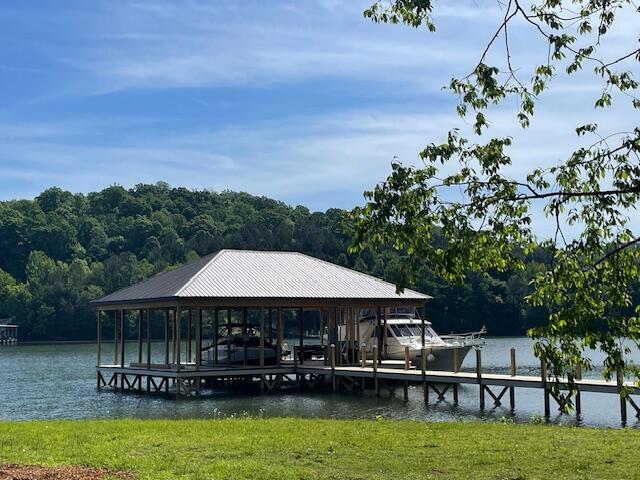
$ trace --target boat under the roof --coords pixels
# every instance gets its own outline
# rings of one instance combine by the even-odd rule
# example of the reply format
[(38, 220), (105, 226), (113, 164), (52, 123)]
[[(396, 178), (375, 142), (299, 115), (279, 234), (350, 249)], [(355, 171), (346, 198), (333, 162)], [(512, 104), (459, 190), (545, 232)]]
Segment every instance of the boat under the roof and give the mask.
[[(468, 352), (473, 348), (479, 348), (485, 343), (482, 337), (486, 332), (484, 326), (480, 331), (458, 334), (438, 335), (432, 327), (431, 322), (421, 319), (416, 311), (404, 311), (396, 310), (387, 314), (386, 321), (386, 331), (383, 324), (378, 328), (378, 322), (375, 315), (365, 315), (360, 320), (360, 344), (366, 344), (368, 353), (372, 351), (374, 345), (384, 344), (383, 353), (383, 358), (394, 360), (403, 360), (405, 356), (405, 347), (409, 347), (410, 361), (420, 367), (422, 363), (422, 326), (424, 322), (424, 345), (426, 350), (428, 370), (441, 370), (450, 371), (459, 370)], [(383, 340), (379, 343), (380, 330), (382, 330)], [(456, 355), (453, 350), (458, 350)]]

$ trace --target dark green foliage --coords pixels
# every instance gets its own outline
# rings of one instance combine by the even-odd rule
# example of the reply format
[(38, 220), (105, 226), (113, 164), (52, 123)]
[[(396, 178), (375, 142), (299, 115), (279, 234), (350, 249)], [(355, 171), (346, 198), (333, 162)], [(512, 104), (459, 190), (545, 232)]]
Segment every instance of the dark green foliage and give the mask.
[[(94, 315), (89, 306), (89, 300), (142, 280), (146, 277), (222, 248), (289, 250), (300, 251), (396, 282), (402, 279), (405, 260), (402, 254), (390, 248), (347, 254), (351, 239), (351, 224), (343, 210), (335, 209), (313, 213), (301, 206), (293, 208), (277, 201), (244, 193), (195, 191), (158, 184), (137, 186), (129, 190), (116, 185), (88, 195), (74, 194), (55, 188), (48, 189), (32, 201), (0, 202), (0, 317), (15, 316), (23, 339), (89, 339), (95, 336)], [(442, 331), (476, 329), (486, 324), (491, 334), (522, 334), (527, 327), (538, 325), (540, 316), (534, 308), (523, 306), (522, 299), (534, 272), (543, 268), (544, 253), (536, 252), (527, 261), (528, 271), (509, 270), (499, 275), (473, 277), (466, 286), (451, 285), (436, 276), (430, 267), (422, 263), (417, 280), (410, 285), (435, 297), (431, 305), (430, 317)]]

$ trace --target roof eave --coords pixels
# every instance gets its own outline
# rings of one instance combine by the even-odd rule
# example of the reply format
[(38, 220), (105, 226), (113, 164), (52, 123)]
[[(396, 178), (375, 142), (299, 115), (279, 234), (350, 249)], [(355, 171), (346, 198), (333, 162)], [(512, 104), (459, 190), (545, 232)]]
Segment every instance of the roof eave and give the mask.
[(358, 307), (364, 307), (422, 306), (432, 297), (420, 298), (317, 298), (295, 297), (179, 297), (174, 296), (170, 297), (103, 301), (96, 300), (91, 303), (98, 310), (139, 309), (156, 309), (176, 307), (207, 308), (240, 308), (245, 307), (262, 308), (299, 308)]

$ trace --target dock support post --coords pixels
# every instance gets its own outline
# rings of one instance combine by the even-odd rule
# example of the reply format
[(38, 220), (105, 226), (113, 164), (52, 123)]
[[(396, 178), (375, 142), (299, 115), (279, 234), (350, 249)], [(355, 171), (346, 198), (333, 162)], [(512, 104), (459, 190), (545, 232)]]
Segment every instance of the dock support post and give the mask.
[[(581, 414), (581, 396), (580, 389), (579, 385), (576, 385), (575, 403), (576, 413), (579, 417)], [(582, 380), (582, 373), (581, 362), (576, 365), (575, 377), (576, 381)]]
[[(453, 373), (459, 373), (459, 351), (458, 347), (454, 347), (453, 354)], [(457, 404), (458, 402), (458, 384), (454, 382), (453, 387), (453, 395), (454, 403)]]
[[(202, 308), (198, 308), (196, 315), (196, 356), (195, 360), (196, 370), (199, 371), (201, 367), (202, 338), (202, 322), (203, 312)], [(195, 378), (196, 383), (196, 395), (199, 396), (200, 392), (202, 379), (199, 376)], [(216, 349), (215, 352), (217, 351), (217, 347), (213, 347)]]
[[(510, 350), (510, 375), (515, 378), (516, 375), (516, 350), (512, 347)], [(515, 408), (515, 387), (509, 387), (510, 409), (513, 411)]]
[(175, 318), (175, 341), (176, 339), (175, 348), (175, 352), (177, 368), (178, 372), (180, 370), (181, 358), (181, 329), (182, 311), (181, 307), (177, 307), (174, 314)]
[(426, 381), (426, 376), (427, 356), (426, 349), (423, 344), (423, 346), (421, 349), (421, 371), (422, 375), (423, 391), (424, 401), (428, 404), (428, 385)]
[(176, 342), (175, 345), (176, 367), (176, 376), (175, 380), (176, 390), (176, 398), (179, 398), (181, 393), (181, 381), (179, 376), (181, 360), (181, 318), (182, 310), (180, 306), (177, 306), (174, 314), (175, 326), (175, 338)]
[(335, 372), (336, 360), (336, 349), (335, 344), (332, 343), (329, 347), (330, 364), (331, 368), (332, 380), (332, 388), (333, 392), (335, 392), (337, 387), (336, 382)]
[(114, 333), (113, 340), (113, 364), (116, 365), (118, 364), (119, 355), (118, 354), (118, 328), (119, 324), (118, 315), (119, 311), (114, 309), (113, 314)]
[(621, 422), (624, 427), (627, 423), (627, 415), (626, 394), (623, 390), (623, 386), (624, 380), (622, 370), (618, 367), (616, 371), (616, 376), (617, 390), (620, 397), (620, 404)]
[(543, 358), (541, 361), (541, 378), (544, 395), (544, 413), (547, 419), (550, 415), (550, 406), (549, 391), (547, 385), (547, 367), (546, 360)]
[[(202, 332), (203, 310), (202, 308), (198, 308), (197, 312), (196, 325), (196, 355), (195, 362), (197, 370), (200, 370), (202, 361)], [(215, 325), (216, 337), (216, 343), (214, 343), (214, 353), (217, 354), (217, 324)], [(214, 363), (218, 364), (217, 363), (217, 359), (214, 354)], [(217, 309), (216, 311), (216, 319), (217, 317)]]
[(164, 361), (165, 365), (169, 365), (169, 308), (165, 308), (164, 329), (164, 336), (165, 350)]
[[(361, 368), (366, 368), (366, 346), (363, 342), (360, 347), (360, 358)], [(365, 390), (366, 382), (366, 378), (362, 376), (361, 381), (361, 389), (363, 393)]]
[(379, 383), (377, 375), (378, 365), (378, 356), (379, 354), (377, 345), (373, 345), (373, 366), (374, 384), (376, 392), (376, 394), (379, 398), (380, 392)]
[(388, 358), (388, 342), (387, 319), (387, 307), (383, 307), (383, 335), (382, 333), (383, 341), (383, 349), (385, 349), (381, 353), (382, 358)]
[(279, 306), (277, 309), (277, 366), (281, 366), (283, 338), (283, 323), (282, 310)]
[(146, 309), (146, 320), (147, 348), (147, 369), (150, 369), (151, 365), (151, 351), (152, 347), (151, 340), (151, 318), (150, 309)]
[(142, 309), (138, 309), (138, 363), (142, 363), (142, 323), (143, 311)]
[(244, 307), (242, 310), (242, 327), (243, 349), (243, 366), (245, 367), (247, 366), (248, 348), (247, 326), (248, 322), (248, 308)]
[(295, 375), (295, 382), (296, 386), (300, 391), (301, 387), (300, 376), (298, 372), (298, 352), (299, 346), (293, 345), (292, 349), (293, 357), (293, 364)]
[(377, 309), (376, 322), (377, 338), (377, 349), (373, 350), (378, 354), (376, 355), (373, 356), (379, 360), (383, 350), (383, 343), (382, 320), (382, 314), (381, 309), (379, 306)]
[[(265, 328), (264, 327), (264, 308), (260, 307), (260, 333), (259, 356), (259, 363), (261, 368), (264, 368), (265, 364), (264, 343)], [(260, 392), (264, 394), (265, 384), (265, 378), (262, 373), (260, 376)]]
[(188, 311), (187, 335), (187, 363), (191, 363), (192, 361), (192, 308), (189, 308)]
[(124, 368), (125, 362), (125, 331), (124, 333), (125, 327), (125, 310), (121, 308), (120, 313), (120, 343), (121, 347), (120, 354), (120, 366)]
[(485, 405), (485, 395), (484, 386), (482, 382), (482, 369), (481, 350), (476, 348), (476, 366), (477, 382), (479, 386), (479, 395), (480, 409), (484, 411)]
[[(409, 347), (405, 345), (404, 354), (404, 364), (405, 370), (409, 370), (410, 368), (410, 354)], [(404, 384), (404, 400), (408, 402), (408, 391), (409, 381), (405, 379)]]
[(101, 361), (101, 342), (102, 344), (101, 334), (102, 330), (101, 325), (101, 311), (97, 309), (96, 313), (97, 337), (97, 350), (96, 365), (100, 367)]

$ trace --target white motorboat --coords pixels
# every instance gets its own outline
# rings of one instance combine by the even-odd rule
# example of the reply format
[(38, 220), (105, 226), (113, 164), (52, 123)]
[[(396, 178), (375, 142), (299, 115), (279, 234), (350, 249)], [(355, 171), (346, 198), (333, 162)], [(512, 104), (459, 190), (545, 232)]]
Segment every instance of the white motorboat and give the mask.
[[(484, 343), (482, 336), (486, 331), (484, 327), (479, 331), (461, 334), (439, 335), (433, 330), (431, 322), (424, 320), (424, 342), (427, 358), (427, 370), (444, 370), (448, 371), (459, 370), (466, 355), (473, 347), (480, 348)], [(415, 312), (408, 313), (392, 312), (386, 318), (386, 332), (382, 322), (383, 346), (382, 359), (403, 360), (405, 356), (405, 347), (409, 347), (409, 356), (412, 363), (419, 367), (422, 361), (422, 328), (423, 322)], [(370, 315), (360, 319), (360, 345), (365, 344), (370, 355), (374, 345), (379, 345), (379, 335), (378, 322), (375, 316)], [(453, 351), (457, 349), (457, 356)]]

